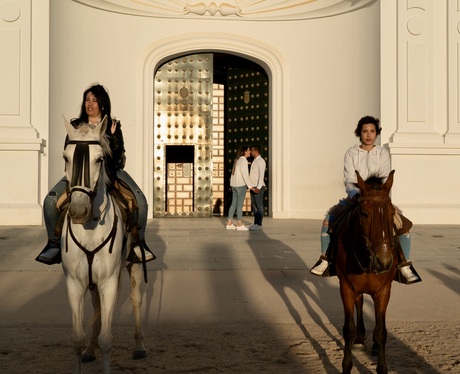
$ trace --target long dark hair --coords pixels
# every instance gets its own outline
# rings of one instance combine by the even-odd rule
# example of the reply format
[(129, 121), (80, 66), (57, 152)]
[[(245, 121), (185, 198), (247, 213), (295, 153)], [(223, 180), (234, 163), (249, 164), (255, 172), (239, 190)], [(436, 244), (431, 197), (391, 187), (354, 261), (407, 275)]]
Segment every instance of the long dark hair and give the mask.
[(233, 176), (235, 172), (236, 164), (237, 160), (242, 156), (244, 156), (245, 152), (249, 149), (250, 149), (250, 146), (246, 145), (244, 145), (240, 147), (237, 153), (237, 155), (234, 161), (232, 170), (232, 174)]
[(106, 89), (101, 85), (96, 83), (91, 86), (85, 90), (83, 94), (83, 98), (80, 111), (80, 114), (78, 118), (79, 122), (83, 122), (88, 123), (88, 115), (86, 111), (85, 103), (87, 94), (90, 92), (94, 95), (98, 104), (99, 108), (101, 112), (101, 120), (107, 115), (107, 123), (110, 124), (112, 123), (111, 112), (111, 103), (110, 98)]

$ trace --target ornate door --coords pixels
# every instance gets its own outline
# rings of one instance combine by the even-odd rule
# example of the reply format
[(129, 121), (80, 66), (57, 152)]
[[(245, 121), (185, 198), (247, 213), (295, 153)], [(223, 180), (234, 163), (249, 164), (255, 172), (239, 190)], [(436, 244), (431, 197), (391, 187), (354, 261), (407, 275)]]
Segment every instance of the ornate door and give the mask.
[[(239, 147), (243, 145), (257, 145), (261, 146), (262, 156), (266, 162), (265, 184), (269, 186), (269, 111), (269, 84), (268, 77), (264, 70), (260, 67), (255, 67), (250, 69), (234, 68), (230, 68), (227, 73), (226, 97), (227, 139), (226, 145), (227, 153), (227, 168), (226, 187), (227, 195), (224, 200), (227, 202), (226, 212), (231, 202), (231, 196), (229, 184), (230, 177), (234, 160), (237, 154)], [(250, 207), (249, 192), (243, 210), (244, 214), (249, 214), (251, 209)], [(265, 193), (265, 215), (268, 215), (269, 207), (269, 194)]]
[(167, 62), (156, 71), (154, 85), (155, 96), (154, 111), (154, 199), (153, 203), (154, 217), (169, 216), (187, 216), (208, 217), (212, 215), (212, 120), (213, 54), (197, 54), (186, 56)]

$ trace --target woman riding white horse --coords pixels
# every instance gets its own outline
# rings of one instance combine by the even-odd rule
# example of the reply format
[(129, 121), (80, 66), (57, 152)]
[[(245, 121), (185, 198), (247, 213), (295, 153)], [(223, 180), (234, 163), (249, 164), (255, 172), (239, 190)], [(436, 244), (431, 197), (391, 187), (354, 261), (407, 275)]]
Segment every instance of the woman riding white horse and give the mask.
[[(71, 121), (72, 126), (76, 128), (86, 123), (95, 126), (106, 116), (108, 125), (105, 132), (110, 146), (111, 153), (107, 155), (106, 164), (107, 171), (110, 179), (118, 181), (129, 189), (135, 198), (136, 208), (132, 212), (132, 217), (138, 236), (133, 244), (133, 251), (135, 255), (130, 255), (129, 260), (133, 262), (141, 262), (144, 254), (146, 262), (155, 258), (148, 248), (145, 243), (145, 233), (147, 221), (147, 202), (144, 194), (127, 172), (123, 170), (125, 163), (124, 141), (120, 122), (111, 117), (111, 101), (105, 88), (99, 84), (95, 84), (84, 91), (79, 117)], [(38, 261), (49, 265), (61, 262), (60, 249), (60, 227), (59, 223), (61, 215), (60, 207), (58, 201), (64, 200), (67, 182), (65, 175), (50, 191), (44, 201), (44, 215), (48, 238), (48, 243), (36, 259)], [(68, 138), (65, 140), (67, 146)]]
[[(95, 360), (95, 350), (98, 346), (103, 354), (104, 374), (110, 373), (110, 361), (112, 345), (112, 318), (118, 296), (121, 271), (125, 265), (126, 255), (132, 236), (125, 231), (121, 210), (114, 198), (108, 191), (110, 183), (104, 164), (110, 151), (105, 135), (106, 116), (102, 121), (95, 126), (84, 124), (76, 128), (71, 124), (66, 122), (68, 140), (64, 153), (70, 200), (66, 213), (61, 237), (62, 263), (65, 275), (69, 301), (72, 312), (72, 343), (75, 354), (74, 373), (81, 373), (81, 362)], [(140, 310), (142, 299), (140, 289), (142, 273), (140, 264), (132, 263), (127, 266), (131, 281), (131, 299), (133, 306), (136, 326), (134, 358), (142, 358), (146, 356), (140, 321)], [(85, 295), (88, 288), (91, 292), (95, 315), (93, 329), (90, 343), (86, 349), (86, 338), (83, 324)]]

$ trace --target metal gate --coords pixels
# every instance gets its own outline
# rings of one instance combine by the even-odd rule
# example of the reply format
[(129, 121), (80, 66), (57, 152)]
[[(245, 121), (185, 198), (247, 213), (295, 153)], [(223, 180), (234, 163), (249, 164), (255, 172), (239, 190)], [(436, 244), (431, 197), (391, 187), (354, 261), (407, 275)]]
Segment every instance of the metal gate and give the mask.
[[(229, 68), (227, 75), (226, 95), (227, 133), (227, 171), (226, 186), (225, 190), (228, 191), (225, 201), (227, 202), (227, 211), (231, 201), (231, 197), (229, 182), (234, 159), (240, 146), (245, 145), (257, 145), (261, 146), (261, 155), (265, 160), (267, 166), (265, 176), (265, 184), (269, 186), (269, 176), (268, 172), (269, 160), (269, 84), (268, 77), (265, 71), (260, 66), (249, 69)], [(264, 214), (268, 216), (269, 208), (269, 195), (267, 192), (264, 197)], [(243, 212), (244, 214), (249, 215), (251, 208), (247, 196)]]
[(156, 71), (154, 85), (155, 98), (154, 109), (154, 163), (154, 196), (153, 207), (154, 217), (169, 216), (187, 216), (208, 217), (212, 215), (212, 118), (213, 54), (197, 54), (186, 56), (167, 62)]
[[(184, 56), (167, 62), (158, 69), (154, 78), (154, 152), (153, 211), (154, 217), (176, 216), (181, 217), (208, 217), (227, 213), (231, 200), (229, 182), (232, 165), (238, 149), (242, 145), (260, 145), (267, 164), (265, 182), (268, 187), (269, 143), (269, 87), (267, 74), (261, 67), (250, 61), (231, 55), (219, 55), (216, 59), (212, 53), (204, 53)], [(225, 75), (219, 74), (219, 84), (213, 83), (214, 63), (218, 65), (219, 72), (226, 71)], [(269, 197), (265, 194), (265, 215), (269, 210)], [(246, 214), (250, 214), (250, 199), (248, 198), (244, 210)], [(224, 210), (219, 209), (223, 198)], [(216, 89), (216, 98), (213, 94), (213, 85)], [(213, 105), (216, 105), (215, 112), (213, 117)], [(216, 195), (213, 202), (213, 187)]]

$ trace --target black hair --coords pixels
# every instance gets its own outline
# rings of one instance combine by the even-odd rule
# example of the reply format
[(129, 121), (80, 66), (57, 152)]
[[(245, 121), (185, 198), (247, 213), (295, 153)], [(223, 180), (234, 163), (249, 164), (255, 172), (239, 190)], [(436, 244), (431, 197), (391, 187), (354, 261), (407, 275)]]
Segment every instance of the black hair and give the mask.
[(380, 123), (379, 119), (371, 116), (363, 116), (359, 121), (355, 130), (354, 129), (354, 134), (359, 138), (361, 137), (361, 133), (362, 129), (365, 124), (374, 124), (376, 131), (377, 136), (380, 135), (381, 131)]
[(79, 121), (82, 122), (88, 123), (88, 115), (86, 111), (85, 103), (87, 94), (91, 92), (95, 97), (101, 112), (101, 119), (107, 115), (107, 123), (112, 123), (111, 112), (111, 103), (110, 98), (106, 89), (101, 85), (96, 83), (91, 86), (85, 90), (83, 94), (83, 98), (80, 111)]

